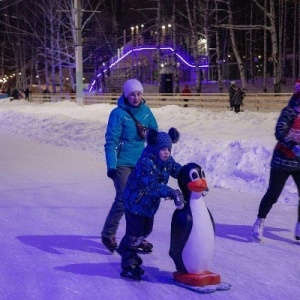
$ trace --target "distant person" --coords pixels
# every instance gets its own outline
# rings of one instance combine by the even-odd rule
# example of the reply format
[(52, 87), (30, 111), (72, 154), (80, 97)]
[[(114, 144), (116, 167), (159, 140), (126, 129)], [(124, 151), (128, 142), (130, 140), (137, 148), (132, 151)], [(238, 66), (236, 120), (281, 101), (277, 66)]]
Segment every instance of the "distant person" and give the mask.
[[(274, 150), (271, 162), (271, 166), (269, 184), (268, 188), (260, 203), (256, 222), (254, 223), (252, 233), (254, 238), (259, 242), (263, 239), (263, 235), (265, 219), (273, 206), (277, 201), (282, 191), (289, 176), (292, 176), (298, 190), (298, 200), (300, 196), (300, 79), (295, 82), (294, 93), (290, 99), (288, 105), (284, 108), (282, 110), (277, 122), (275, 132), (275, 136), (278, 142), (277, 143)], [(298, 202), (297, 221), (295, 229), (295, 239), (300, 241), (300, 201)]]
[(191, 92), (191, 90), (190, 90), (188, 85), (184, 85), (186, 86), (182, 89), (181, 93), (184, 94), (190, 94)]
[(29, 96), (30, 92), (28, 87), (27, 87), (24, 92), (25, 97), (26, 98), (24, 99), (29, 101)]
[(6, 92), (8, 97), (11, 97), (11, 87), (9, 86)]
[(176, 162), (171, 155), (172, 143), (176, 143), (179, 139), (179, 133), (175, 128), (171, 128), (168, 132), (157, 132), (156, 130), (150, 129), (147, 136), (147, 145), (136, 165), (129, 176), (124, 192), (124, 200), (126, 224), (126, 232), (119, 246), (118, 251), (122, 257), (121, 264), (122, 270), (121, 277), (127, 278), (140, 281), (144, 271), (141, 267), (142, 260), (137, 253), (139, 245), (153, 230), (154, 217), (161, 203), (161, 198), (169, 198), (173, 199), (177, 208), (181, 209), (184, 205), (183, 195), (179, 189), (175, 190), (167, 185), (170, 176), (176, 179), (182, 166)]
[(229, 89), (229, 100), (230, 110), (232, 111), (234, 108), (233, 98), (236, 90), (236, 83), (235, 81), (231, 81)]
[[(184, 85), (186, 86), (182, 89), (181, 93), (183, 96), (186, 95), (191, 94), (191, 90), (190, 90), (188, 85)], [(190, 101), (188, 99), (184, 99), (185, 103), (186, 102)], [(188, 105), (184, 105), (184, 107), (188, 107)]]
[[(106, 246), (109, 251), (114, 252), (118, 245), (116, 239), (116, 233), (121, 219), (124, 214), (124, 208), (122, 195), (129, 175), (136, 164), (145, 146), (145, 132), (139, 132), (139, 128), (143, 127), (149, 129), (151, 128), (157, 130), (158, 126), (155, 117), (143, 98), (143, 87), (140, 81), (136, 79), (130, 79), (125, 82), (123, 89), (123, 93), (117, 102), (117, 107), (112, 110), (109, 117), (105, 136), (106, 142), (104, 146), (106, 156), (107, 176), (113, 180), (116, 193), (114, 201), (108, 214), (102, 230), (102, 243)], [(152, 244), (145, 240), (141, 242), (140, 247), (146, 250), (152, 248)], [(138, 126), (138, 121), (141, 126)]]
[(76, 92), (73, 88), (70, 88), (69, 93), (70, 93), (70, 97), (71, 101), (74, 101), (76, 98), (76, 94), (75, 96)]
[(235, 92), (232, 100), (234, 108), (234, 111), (237, 113), (241, 112), (240, 111), (240, 107), (243, 103), (244, 92), (242, 91), (240, 87), (236, 87), (236, 91)]
[(13, 99), (14, 100), (18, 100), (22, 98), (22, 97), (18, 90), (15, 88), (12, 93), (11, 96)]

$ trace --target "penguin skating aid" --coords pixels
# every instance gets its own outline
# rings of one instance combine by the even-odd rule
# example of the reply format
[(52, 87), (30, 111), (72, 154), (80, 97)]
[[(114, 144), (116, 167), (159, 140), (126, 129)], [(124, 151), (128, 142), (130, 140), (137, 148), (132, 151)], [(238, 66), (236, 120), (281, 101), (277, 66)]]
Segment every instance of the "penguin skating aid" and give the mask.
[(200, 166), (194, 163), (190, 163), (182, 167), (178, 176), (178, 184), (183, 194), (186, 203), (184, 209), (174, 211), (172, 218), (171, 229), (171, 240), (169, 253), (175, 264), (177, 270), (173, 274), (174, 283), (180, 286), (202, 293), (208, 293), (220, 290), (226, 290), (230, 289), (231, 285), (226, 283), (222, 283), (220, 275), (210, 271), (214, 248), (214, 221), (212, 216), (205, 204), (203, 197), (208, 190), (204, 172)]

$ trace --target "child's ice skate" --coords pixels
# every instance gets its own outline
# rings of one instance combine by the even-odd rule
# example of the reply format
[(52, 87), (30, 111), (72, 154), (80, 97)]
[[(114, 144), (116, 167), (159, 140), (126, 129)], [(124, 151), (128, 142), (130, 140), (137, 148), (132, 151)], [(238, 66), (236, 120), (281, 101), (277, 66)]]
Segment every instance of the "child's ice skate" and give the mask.
[(139, 281), (142, 279), (141, 276), (142, 275), (144, 274), (144, 270), (138, 265), (131, 265), (127, 267), (120, 273), (120, 276), (126, 279), (134, 280)]
[(144, 239), (139, 245), (134, 248), (136, 248), (136, 252), (143, 253), (148, 253), (152, 252), (153, 246), (151, 243)]

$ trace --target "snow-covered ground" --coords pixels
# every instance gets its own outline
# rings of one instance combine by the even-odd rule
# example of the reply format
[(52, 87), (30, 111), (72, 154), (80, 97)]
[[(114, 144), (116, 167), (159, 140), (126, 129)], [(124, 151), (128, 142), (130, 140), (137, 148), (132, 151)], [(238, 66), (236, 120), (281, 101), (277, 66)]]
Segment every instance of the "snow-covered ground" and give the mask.
[[(197, 162), (204, 168), (210, 189), (205, 200), (213, 215), (216, 223), (216, 240), (213, 271), (220, 274), (223, 281), (233, 284), (231, 290), (202, 296), (172, 284), (172, 273), (175, 269), (172, 259), (168, 256), (170, 228), (170, 222), (174, 207), (172, 202), (163, 202), (155, 218), (154, 231), (148, 238), (154, 245), (154, 252), (143, 256), (145, 273), (143, 282), (130, 282), (120, 278), (120, 257), (116, 254), (111, 254), (101, 245), (100, 234), (103, 223), (113, 200), (114, 192), (112, 181), (106, 177), (106, 169), (103, 146), (107, 118), (114, 105), (100, 104), (81, 107), (71, 102), (35, 104), (24, 101), (0, 101), (0, 204), (1, 240), (0, 299), (59, 299), (150, 299), (237, 299), (288, 299), (295, 300), (299, 298), (300, 267), (297, 262), (299, 258), (299, 245), (294, 240), (294, 231), (298, 198), (295, 185), (289, 180), (279, 201), (273, 208), (266, 221), (265, 239), (260, 245), (251, 241), (251, 227), (256, 218), (259, 202), (267, 186), (269, 174), (269, 164), (275, 142), (274, 127), (279, 113), (256, 113), (247, 111), (239, 114), (173, 106), (153, 109), (161, 130), (167, 131), (171, 127), (176, 127), (181, 133), (181, 139), (173, 148), (173, 156), (179, 163)], [(125, 223), (123, 218), (116, 238), (121, 239), (124, 233)], [(170, 185), (176, 187), (176, 180), (171, 180)]]

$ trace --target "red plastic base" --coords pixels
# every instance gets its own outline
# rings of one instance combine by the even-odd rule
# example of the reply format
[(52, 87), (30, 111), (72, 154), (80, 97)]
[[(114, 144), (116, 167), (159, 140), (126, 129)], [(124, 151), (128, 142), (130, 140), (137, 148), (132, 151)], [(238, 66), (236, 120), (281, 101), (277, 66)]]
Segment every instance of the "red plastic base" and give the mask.
[(178, 282), (192, 286), (201, 286), (199, 287), (210, 285), (220, 284), (221, 282), (221, 276), (218, 274), (209, 271), (205, 271), (203, 272), (198, 274), (186, 273), (174, 272), (173, 275), (174, 280)]

